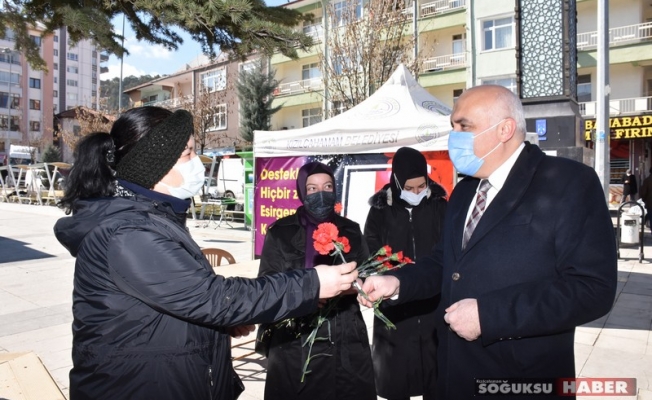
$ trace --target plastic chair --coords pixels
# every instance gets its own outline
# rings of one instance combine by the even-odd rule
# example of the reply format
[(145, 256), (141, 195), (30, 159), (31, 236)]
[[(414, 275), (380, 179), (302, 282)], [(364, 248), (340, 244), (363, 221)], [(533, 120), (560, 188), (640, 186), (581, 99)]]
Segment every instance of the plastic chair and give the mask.
[[(236, 262), (233, 256), (227, 251), (222, 249), (216, 248), (206, 248), (201, 250), (204, 254), (213, 268), (218, 267), (221, 265), (223, 259), (227, 260), (229, 264), (235, 264)], [(231, 349), (242, 347), (256, 342), (256, 338), (233, 345), (231, 345)], [(233, 361), (241, 359), (251, 355), (255, 353), (255, 351), (251, 351), (247, 353), (236, 357), (232, 357)]]
[(236, 262), (234, 257), (227, 251), (222, 249), (216, 248), (206, 248), (202, 250), (203, 254), (205, 255), (212, 267), (218, 267), (222, 264), (222, 260), (225, 259), (230, 264), (235, 264)]

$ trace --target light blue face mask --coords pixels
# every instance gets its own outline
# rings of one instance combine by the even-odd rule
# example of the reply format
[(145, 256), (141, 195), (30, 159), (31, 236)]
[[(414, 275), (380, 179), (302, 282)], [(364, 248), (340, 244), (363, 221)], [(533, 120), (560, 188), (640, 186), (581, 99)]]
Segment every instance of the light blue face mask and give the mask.
[(497, 149), (503, 143), (501, 142), (484, 156), (480, 158), (475, 155), (474, 150), (474, 139), (482, 135), (492, 129), (505, 120), (505, 118), (474, 136), (472, 132), (462, 132), (453, 130), (449, 133), (448, 146), (449, 156), (458, 172), (471, 176), (475, 175), (484, 163), (484, 159)]

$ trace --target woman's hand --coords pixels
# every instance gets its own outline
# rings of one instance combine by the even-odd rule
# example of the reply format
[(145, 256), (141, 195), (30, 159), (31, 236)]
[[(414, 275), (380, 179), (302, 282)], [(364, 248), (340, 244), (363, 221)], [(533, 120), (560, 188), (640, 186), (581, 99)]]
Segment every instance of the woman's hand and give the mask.
[(349, 263), (333, 266), (321, 265), (314, 267), (318, 275), (320, 284), (319, 297), (321, 299), (326, 299), (334, 297), (351, 288), (352, 283), (357, 279), (358, 275), (357, 271), (355, 270), (356, 264), (355, 262), (349, 262)]
[(229, 335), (234, 338), (239, 338), (243, 336), (248, 336), (250, 332), (252, 332), (256, 329), (255, 325), (244, 325), (240, 326), (237, 326), (228, 328)]

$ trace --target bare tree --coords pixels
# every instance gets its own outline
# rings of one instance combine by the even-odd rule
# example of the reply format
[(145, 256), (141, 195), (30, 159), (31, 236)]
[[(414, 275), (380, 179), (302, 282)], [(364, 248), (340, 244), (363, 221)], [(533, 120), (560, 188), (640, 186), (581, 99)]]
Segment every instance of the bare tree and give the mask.
[(116, 117), (116, 116), (106, 114), (86, 107), (80, 106), (75, 109), (75, 119), (78, 124), (73, 124), (70, 129), (65, 129), (60, 121), (57, 125), (57, 134), (73, 152), (77, 143), (81, 138), (93, 132), (109, 132)]
[(353, 0), (331, 4), (327, 8), (330, 31), (326, 41), (328, 47), (327, 60), (321, 47), (320, 54), (322, 65), (322, 71), (328, 90), (329, 96), (328, 100), (337, 103), (336, 113), (348, 110), (367, 98), (388, 79), (399, 64), (404, 64), (415, 76), (418, 74), (422, 56), (414, 57), (415, 39), (412, 30), (412, 21), (411, 6), (407, 8), (405, 0), (377, 0), (365, 2), (361, 0)]
[(200, 83), (199, 88), (193, 99), (189, 100), (182, 106), (192, 114), (195, 132), (194, 133), (196, 145), (200, 151), (200, 155), (204, 153), (205, 149), (213, 147), (223, 147), (229, 144), (227, 132), (223, 127), (227, 126), (228, 116), (232, 113), (236, 105), (231, 94), (234, 90), (233, 85), (229, 79), (225, 79), (221, 85), (219, 90), (212, 89), (205, 87)]

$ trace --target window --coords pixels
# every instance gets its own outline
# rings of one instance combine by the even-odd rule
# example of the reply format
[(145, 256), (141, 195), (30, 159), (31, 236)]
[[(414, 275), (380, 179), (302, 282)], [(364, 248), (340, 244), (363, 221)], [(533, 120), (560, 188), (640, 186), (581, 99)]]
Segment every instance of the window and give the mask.
[(592, 94), (591, 91), (591, 75), (590, 74), (586, 75), (579, 75), (577, 85), (577, 92), (578, 102), (587, 102), (591, 101)]
[(67, 68), (67, 72), (72, 73), (73, 73), (77, 74), (78, 72), (78, 67), (74, 66), (68, 66)]
[(257, 61), (255, 60), (253, 61), (248, 61), (244, 63), (240, 64), (240, 72), (250, 72), (256, 69), (257, 65)]
[(31, 88), (40, 89), (41, 87), (41, 80), (36, 78), (29, 78), (29, 87)]
[(456, 34), (458, 35), (453, 35), (452, 40), (452, 54), (460, 54), (465, 52), (465, 35), (461, 34)]
[(54, 35), (54, 42), (58, 42), (58, 35)]
[(29, 99), (29, 108), (32, 110), (39, 110), (41, 109), (40, 104), (40, 100)]
[(333, 4), (334, 13), (332, 17), (332, 22), (334, 26), (343, 25), (351, 23), (362, 18), (362, 0), (344, 0)]
[(67, 99), (70, 100), (77, 100), (78, 98), (78, 97), (77, 93), (67, 93)]
[(58, 96), (58, 90), (53, 90), (53, 98), (57, 98)]
[(53, 69), (56, 70), (58, 70), (58, 63), (54, 63), (53, 65)]
[(67, 59), (70, 60), (74, 61), (78, 61), (78, 54), (74, 53), (67, 52)]
[(321, 78), (322, 76), (320, 68), (318, 63), (310, 63), (312, 64), (307, 64), (302, 66), (302, 80), (306, 80), (314, 78)]
[(98, 72), (94, 71), (92, 73), (92, 78), (95, 79), (97, 78), (97, 73)]
[(337, 115), (341, 114), (351, 108), (350, 103), (350, 101), (333, 101), (332, 111), (333, 115)]
[(497, 79), (493, 79), (483, 80), (482, 83), (484, 84), (488, 84), (499, 85), (504, 87), (508, 89), (514, 93), (516, 93), (516, 79), (514, 78), (495, 78)]
[(20, 54), (12, 51), (13, 52), (8, 53), (4, 53), (4, 52), (0, 53), (0, 62), (9, 63), (17, 65), (20, 65)]
[(227, 112), (227, 108), (226, 104), (221, 104), (216, 107), (216, 112), (210, 117), (209, 126), (209, 130), (223, 130), (227, 128), (227, 118), (226, 120)]
[(55, 104), (53, 106), (53, 112), (56, 114), (58, 111), (58, 106), (59, 105)]
[(80, 136), (81, 134), (81, 127), (77, 125), (74, 125), (73, 128), (73, 135), (76, 136)]
[(15, 94), (10, 94), (6, 92), (0, 92), (0, 108), (8, 108), (9, 105), (12, 109), (19, 109), (20, 107), (20, 99), (19, 95)]
[(302, 114), (303, 126), (304, 127), (310, 126), (318, 123), (322, 121), (321, 114), (321, 108), (314, 108), (302, 110)]
[(40, 129), (40, 122), (38, 121), (30, 121), (29, 123), (30, 131), (39, 131)]
[(347, 74), (352, 73), (350, 72), (360, 71), (360, 65), (359, 58), (361, 57), (358, 53), (358, 61), (354, 62), (350, 57), (346, 56), (334, 56), (332, 59), (333, 65), (333, 69), (336, 75)]
[(53, 51), (53, 55), (56, 56), (60, 55), (59, 54), (58, 49), (54, 49)]
[(58, 82), (58, 77), (55, 76), (54, 79), (54, 83), (57, 84)]
[(514, 47), (514, 26), (513, 17), (509, 17), (485, 21), (482, 22), (483, 42), (483, 50), (493, 50)]
[(38, 46), (40, 47), (41, 45), (41, 37), (33, 35), (30, 35), (30, 39)]
[(19, 119), (17, 116), (13, 116), (9, 120), (7, 116), (0, 116), (0, 130), (7, 130), (9, 127), (9, 130), (14, 131), (18, 131), (19, 129)]
[(214, 92), (220, 90), (224, 90), (226, 87), (226, 68), (222, 68), (216, 70), (205, 73), (201, 75), (202, 83), (204, 88), (210, 92)]
[(69, 86), (76, 87), (78, 86), (78, 82), (79, 81), (75, 80), (68, 79), (67, 81), (67, 85)]
[(18, 85), (20, 82), (20, 74), (16, 73), (11, 73), (11, 77), (9, 72), (1, 71), (0, 72), (0, 82), (9, 83), (13, 85)]
[(464, 89), (454, 89), (453, 92), (453, 104), (455, 104), (458, 99), (461, 95), (463, 93)]
[(95, 91), (97, 90), (97, 84), (93, 83), (92, 86), (92, 90)]

